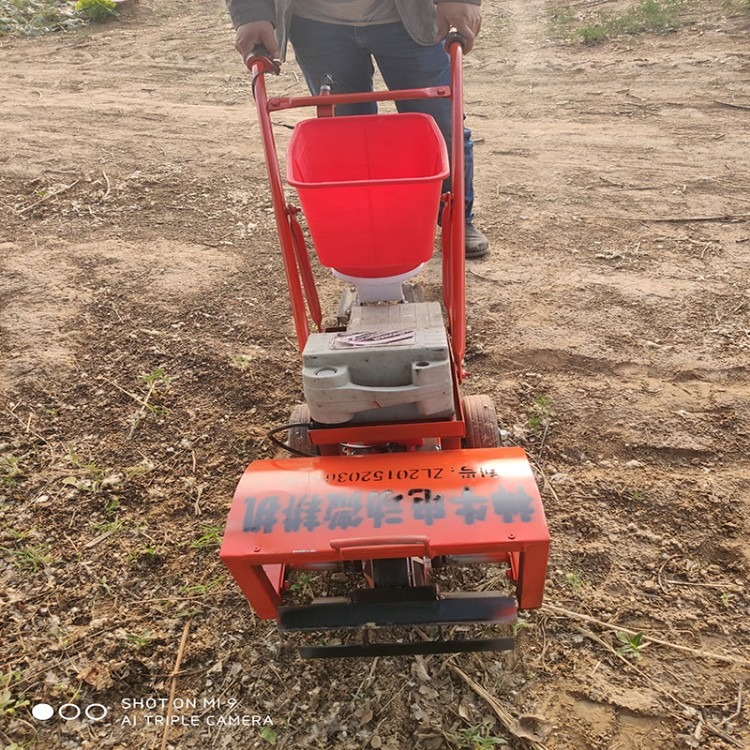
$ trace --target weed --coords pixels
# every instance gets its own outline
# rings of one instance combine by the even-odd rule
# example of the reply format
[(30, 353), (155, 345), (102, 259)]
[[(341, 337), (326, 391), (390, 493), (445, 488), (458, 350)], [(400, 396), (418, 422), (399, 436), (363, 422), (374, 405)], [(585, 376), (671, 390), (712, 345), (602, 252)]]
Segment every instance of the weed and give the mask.
[(180, 593), (189, 597), (198, 597), (206, 595), (210, 593), (222, 583), (222, 577), (217, 577), (206, 583), (202, 584), (196, 584), (189, 586), (184, 586), (180, 588)]
[(277, 734), (272, 728), (268, 727), (263, 727), (260, 732), (260, 737), (270, 744), (275, 746), (277, 742)]
[(472, 726), (458, 731), (453, 737), (458, 747), (467, 750), (491, 750), (499, 746), (507, 747), (509, 743), (505, 739), (494, 736), (483, 735), (484, 728), (480, 726)]
[(566, 38), (571, 35), (571, 31), (577, 19), (576, 13), (572, 8), (565, 6), (554, 6), (547, 9), (547, 32), (551, 37), (558, 38)]
[(162, 386), (167, 387), (170, 385), (172, 378), (165, 373), (163, 369), (159, 368), (147, 374), (145, 373), (141, 374), (140, 379), (144, 381), (150, 388), (155, 388)]
[(190, 619), (194, 618), (202, 613), (202, 609), (195, 607), (197, 608), (191, 608), (181, 609), (176, 612), (176, 617), (181, 618)]
[(220, 545), (221, 541), (221, 527), (202, 524), (201, 527), (201, 536), (189, 543), (189, 546), (194, 549), (204, 549), (206, 548)]
[(530, 430), (536, 433), (545, 432), (548, 430), (555, 412), (552, 407), (548, 396), (542, 394), (537, 397), (532, 404), (530, 412), (527, 418), (527, 424)]
[(566, 6), (556, 6), (549, 15), (553, 35), (576, 38), (585, 44), (597, 44), (616, 37), (636, 35), (642, 33), (664, 33), (675, 30), (680, 24), (679, 14), (687, 0), (638, 0), (619, 15), (600, 16), (595, 22), (575, 27), (576, 18), (571, 8)]
[(137, 650), (143, 649), (150, 645), (154, 640), (156, 636), (151, 628), (146, 628), (141, 634), (131, 633), (126, 634), (126, 641)]
[(144, 461), (134, 465), (126, 467), (123, 469), (126, 479), (132, 479), (137, 478), (145, 475), (154, 470), (154, 464), (146, 458)]
[(162, 563), (166, 557), (166, 553), (164, 549), (151, 545), (143, 545), (127, 554), (127, 559), (132, 562), (146, 567), (156, 565)]
[(231, 360), (232, 364), (239, 369), (244, 371), (250, 367), (252, 363), (252, 359), (249, 355), (245, 354), (240, 354), (238, 355), (232, 355)]
[(580, 590), (584, 585), (584, 580), (580, 571), (575, 570), (564, 573), (563, 577), (563, 582), (573, 590)]
[(114, 534), (122, 530), (128, 523), (126, 519), (116, 518), (112, 520), (101, 522), (96, 522), (92, 523), (92, 528), (97, 531), (104, 533)]
[(18, 682), (21, 677), (21, 671), (15, 670), (4, 675), (0, 675), (0, 716), (13, 716), (18, 710), (27, 707), (30, 702), (22, 696), (14, 696), (11, 688), (14, 682)]
[(615, 635), (622, 645), (615, 650), (617, 654), (636, 660), (642, 658), (642, 650), (647, 646), (643, 642), (643, 633), (633, 634), (617, 631)]
[(0, 481), (9, 486), (15, 486), (18, 480), (23, 477), (23, 472), (20, 466), (20, 460), (11, 454), (0, 458)]
[(512, 626), (512, 633), (513, 637), (516, 637), (525, 630), (529, 629), (533, 629), (534, 626), (527, 620), (523, 619), (518, 619)]
[(732, 605), (733, 600), (735, 599), (735, 594), (727, 592), (722, 593), (720, 600), (721, 604), (724, 609), (729, 609)]
[(111, 0), (77, 0), (75, 7), (76, 12), (87, 20), (97, 22), (101, 22), (117, 15), (116, 4)]
[(75, 451), (71, 451), (68, 456), (69, 462), (75, 467), (93, 475), (101, 477), (104, 475), (104, 470), (97, 466), (95, 462), (91, 460), (87, 461), (81, 458)]
[(138, 549), (138, 555), (141, 560), (152, 563), (159, 562), (164, 559), (164, 555), (162, 551), (155, 547), (151, 546), (146, 546)]
[(102, 482), (106, 474), (106, 470), (100, 467), (93, 461), (86, 461), (79, 456), (76, 452), (71, 452), (68, 457), (69, 462), (78, 470), (79, 475), (71, 475), (63, 478), (62, 484), (74, 487), (80, 491), (85, 492), (98, 493), (102, 486)]
[(298, 595), (303, 596), (313, 597), (312, 581), (312, 577), (310, 573), (302, 572), (297, 574), (295, 580), (289, 586), (289, 591)]
[(160, 405), (151, 403), (151, 399), (156, 393), (164, 394), (168, 392), (172, 381), (172, 378), (166, 374), (162, 368), (158, 368), (150, 373), (144, 373), (140, 375), (140, 379), (147, 385), (147, 392), (143, 399), (139, 399), (141, 405), (136, 412), (133, 418), (129, 435), (131, 437), (143, 419), (149, 414), (157, 417), (162, 416), (168, 413), (168, 409)]
[(585, 27), (579, 31), (580, 39), (587, 44), (599, 42), (606, 38), (643, 33), (664, 33), (674, 30), (679, 24), (678, 14), (683, 0), (641, 0), (635, 5), (630, 7), (621, 15), (605, 19), (599, 26)]
[(18, 571), (29, 571), (36, 574), (40, 569), (50, 566), (54, 560), (50, 552), (50, 547), (44, 544), (37, 545), (26, 545), (10, 550), (14, 565)]
[(71, 2), (64, 0), (0, 0), (0, 36), (5, 34), (34, 35), (77, 28), (85, 24), (85, 20), (74, 15), (71, 8)]

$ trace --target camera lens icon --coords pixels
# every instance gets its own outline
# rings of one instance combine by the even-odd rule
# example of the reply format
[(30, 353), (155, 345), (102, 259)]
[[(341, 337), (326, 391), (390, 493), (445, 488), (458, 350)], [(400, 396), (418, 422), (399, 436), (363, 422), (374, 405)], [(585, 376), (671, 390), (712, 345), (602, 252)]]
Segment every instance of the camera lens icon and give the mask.
[(54, 707), (46, 703), (38, 703), (32, 707), (32, 716), (39, 721), (47, 721), (53, 717), (55, 713)]
[(69, 703), (63, 704), (55, 711), (54, 707), (46, 703), (38, 703), (33, 706), (31, 710), (32, 716), (39, 721), (47, 721), (53, 718), (55, 714), (64, 721), (72, 721), (78, 719), (83, 715), (87, 719), (92, 722), (104, 721), (109, 711), (107, 707), (102, 704), (95, 703), (87, 705), (83, 709), (76, 704)]

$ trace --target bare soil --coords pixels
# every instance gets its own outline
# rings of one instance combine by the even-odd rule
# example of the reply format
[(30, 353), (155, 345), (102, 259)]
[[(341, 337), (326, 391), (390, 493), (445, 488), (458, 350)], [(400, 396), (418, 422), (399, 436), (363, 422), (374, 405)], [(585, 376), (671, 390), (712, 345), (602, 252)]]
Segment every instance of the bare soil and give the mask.
[[(554, 541), (545, 605), (525, 618), (514, 654), (308, 662), (268, 623), (257, 620), (218, 559), (218, 544), (234, 486), (248, 461), (273, 454), (265, 435), (301, 399), (300, 372), (249, 87), (222, 4), (143, 0), (133, 13), (99, 28), (35, 39), (3, 39), (0, 48), (0, 347), (1, 642), (0, 737), (11, 748), (366, 748), (546, 748), (550, 750), (729, 748), (750, 746), (746, 689), (750, 654), (748, 579), (750, 560), (750, 379), (750, 30), (747, 17), (706, 1), (675, 34), (639, 36), (588, 48), (552, 35), (543, 0), (485, 1), (485, 29), (466, 66), (467, 116), (477, 140), (477, 221), (493, 242), (491, 256), (468, 264), (469, 392), (491, 394), (509, 437), (526, 448), (537, 472)], [(106, 706), (105, 720), (36, 720), (29, 709), (37, 703)], [(292, 61), (272, 83), (275, 93), (303, 91)], [(167, 701), (174, 688), (176, 724), (166, 733), (158, 721), (168, 710), (132, 701)], [(296, 115), (284, 114), (275, 130), (282, 153)], [(327, 305), (336, 299), (337, 284), (318, 269)], [(649, 645), (621, 655), (626, 629)], [(252, 715), (273, 720), (273, 728), (237, 725)], [(437, 269), (428, 268), (423, 283), (436, 289)]]

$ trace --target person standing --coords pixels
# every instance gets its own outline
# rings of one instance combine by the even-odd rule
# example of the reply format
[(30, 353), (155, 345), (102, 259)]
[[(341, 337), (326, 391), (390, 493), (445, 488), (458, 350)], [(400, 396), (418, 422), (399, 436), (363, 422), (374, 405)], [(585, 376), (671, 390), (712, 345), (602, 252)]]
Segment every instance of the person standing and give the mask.
[[(332, 77), (334, 94), (372, 91), (375, 61), (387, 87), (391, 90), (450, 86), (450, 60), (442, 42), (452, 27), (465, 39), (464, 52), (470, 52), (481, 27), (480, 0), (227, 0), (226, 4), (236, 30), (235, 47), (245, 60), (259, 46), (264, 47), (272, 58), (284, 59), (287, 42), (291, 42), (296, 58), (311, 92), (317, 94), (326, 75)], [(470, 129), (464, 128), (465, 176), (466, 259), (482, 258), (489, 252), (489, 241), (473, 221), (473, 145)], [(434, 98), (396, 102), (397, 109), (402, 112), (421, 112), (433, 116), (451, 152), (451, 100)], [(375, 114), (377, 106), (375, 102), (336, 106), (336, 115)]]

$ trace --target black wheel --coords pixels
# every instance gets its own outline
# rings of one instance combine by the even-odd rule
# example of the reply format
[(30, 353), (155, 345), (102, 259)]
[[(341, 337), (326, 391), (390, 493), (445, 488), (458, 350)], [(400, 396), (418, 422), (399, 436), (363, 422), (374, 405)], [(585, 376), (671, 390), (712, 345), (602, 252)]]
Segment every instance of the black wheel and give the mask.
[(409, 560), (404, 558), (389, 558), (387, 559), (380, 559), (372, 561), (374, 586), (379, 588), (404, 587), (409, 586), (411, 582), (409, 573), (410, 569), (409, 564)]
[[(308, 428), (304, 426), (289, 427), (287, 438), (287, 443), (290, 448), (305, 455), (319, 455), (319, 449), (310, 441)], [(294, 406), (291, 412), (289, 423), (295, 425), (304, 425), (311, 423), (311, 416), (309, 408), (305, 403)]]
[(427, 585), (429, 577), (423, 561), (413, 558), (389, 558), (372, 560), (365, 564), (366, 568), (366, 577), (374, 588), (398, 588), (419, 587)]
[(466, 435), (462, 442), (464, 448), (478, 448), (501, 447), (498, 420), (494, 405), (489, 396), (485, 395), (471, 395), (462, 398), (462, 405), (466, 430)]

